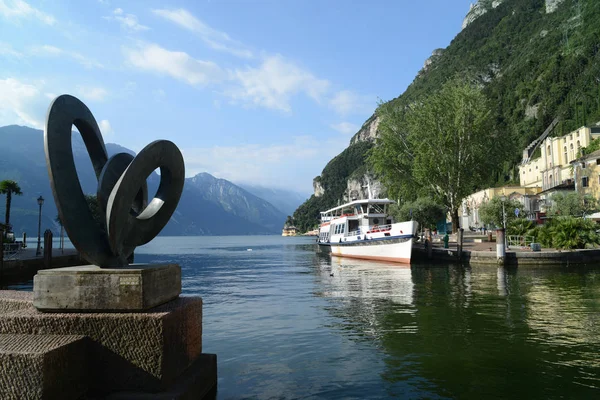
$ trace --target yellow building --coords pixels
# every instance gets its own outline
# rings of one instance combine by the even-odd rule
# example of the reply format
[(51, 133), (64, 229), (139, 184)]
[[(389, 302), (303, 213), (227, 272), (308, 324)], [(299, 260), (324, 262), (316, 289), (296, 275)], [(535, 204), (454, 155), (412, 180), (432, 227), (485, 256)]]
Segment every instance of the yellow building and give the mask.
[(511, 200), (518, 200), (523, 206), (520, 210), (520, 216), (534, 220), (538, 220), (538, 214), (540, 210), (539, 195), (542, 191), (541, 187), (502, 186), (504, 187), (490, 188), (472, 194), (463, 200), (462, 205), (462, 218), (461, 225), (464, 229), (473, 228), (477, 229), (483, 227), (482, 223), (479, 216), (479, 210), (480, 206), (495, 197), (499, 197), (503, 196)]
[(580, 193), (593, 195), (595, 199), (600, 199), (600, 150), (598, 150), (577, 160), (573, 164), (574, 170), (575, 190)]
[(579, 150), (583, 147), (587, 147), (592, 141), (600, 137), (600, 127), (582, 127), (562, 137), (551, 137), (547, 138), (540, 144), (541, 156), (532, 160), (524, 160), (524, 162), (519, 168), (520, 185), (523, 187), (541, 187), (544, 191), (565, 183), (569, 181), (574, 181), (574, 172), (570, 163), (577, 158)]

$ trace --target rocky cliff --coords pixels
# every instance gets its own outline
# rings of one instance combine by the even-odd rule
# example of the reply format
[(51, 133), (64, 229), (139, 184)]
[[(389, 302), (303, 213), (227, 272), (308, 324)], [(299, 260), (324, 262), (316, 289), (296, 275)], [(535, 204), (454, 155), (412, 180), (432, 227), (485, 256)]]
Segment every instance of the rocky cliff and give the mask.
[[(514, 179), (514, 166), (520, 159), (522, 149), (542, 132), (557, 115), (562, 121), (557, 128), (558, 133), (565, 132), (585, 124), (592, 124), (600, 119), (600, 91), (598, 84), (600, 69), (600, 10), (597, 0), (480, 0), (472, 5), (465, 18), (464, 27), (447, 48), (435, 50), (404, 93), (391, 101), (403, 108), (438, 89), (444, 82), (457, 75), (468, 76), (478, 81), (491, 102), (499, 130), (519, 149), (513, 160), (507, 160), (503, 171), (490, 178), (501, 184)], [(301, 229), (316, 225), (320, 210), (326, 209), (349, 197), (367, 197), (365, 186), (368, 179), (375, 188), (378, 181), (369, 175), (364, 156), (377, 140), (379, 119), (373, 114), (353, 137), (347, 149), (328, 163), (314, 182), (315, 194), (293, 214)], [(385, 189), (378, 185), (379, 195), (385, 197)]]

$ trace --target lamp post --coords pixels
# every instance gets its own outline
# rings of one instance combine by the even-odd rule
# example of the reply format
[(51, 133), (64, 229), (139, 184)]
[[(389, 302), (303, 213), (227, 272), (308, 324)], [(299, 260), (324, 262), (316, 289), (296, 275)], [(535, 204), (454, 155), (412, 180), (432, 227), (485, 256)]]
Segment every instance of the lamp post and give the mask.
[(40, 256), (41, 254), (41, 220), (42, 206), (44, 202), (44, 198), (40, 195), (38, 199), (37, 198), (37, 202), (39, 206), (39, 211), (38, 232), (38, 241), (37, 245), (36, 256)]

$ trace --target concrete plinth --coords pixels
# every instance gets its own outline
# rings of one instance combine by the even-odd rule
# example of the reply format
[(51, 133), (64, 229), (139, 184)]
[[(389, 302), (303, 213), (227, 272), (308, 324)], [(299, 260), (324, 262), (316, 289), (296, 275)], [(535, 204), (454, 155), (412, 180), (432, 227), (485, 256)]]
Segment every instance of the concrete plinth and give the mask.
[(85, 395), (88, 389), (87, 344), (89, 340), (83, 336), (59, 335), (26, 335), (16, 334), (10, 335), (0, 334), (0, 398), (6, 400), (15, 399), (78, 399)]
[(146, 312), (134, 313), (48, 313), (38, 311), (32, 304), (33, 294), (5, 291), (0, 298), (0, 334), (32, 334), (44, 336), (53, 335), (80, 335), (89, 337), (90, 392), (101, 397), (111, 393), (127, 391), (138, 392), (160, 392), (166, 390), (176, 383), (180, 376), (200, 357), (202, 350), (202, 299), (197, 297), (180, 297)]
[(134, 312), (143, 311), (167, 302), (177, 297), (181, 292), (181, 268), (175, 264), (152, 265), (134, 264), (127, 267), (117, 268), (102, 268), (91, 265), (41, 270), (34, 278), (34, 291), (33, 306), (42, 311), (78, 312), (95, 311), (105, 311)]

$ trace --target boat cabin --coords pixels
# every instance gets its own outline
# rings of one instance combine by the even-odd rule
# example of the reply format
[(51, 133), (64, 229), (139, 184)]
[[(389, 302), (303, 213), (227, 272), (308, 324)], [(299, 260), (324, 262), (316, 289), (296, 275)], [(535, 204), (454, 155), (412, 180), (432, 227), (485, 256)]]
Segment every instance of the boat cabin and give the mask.
[(320, 242), (335, 242), (344, 241), (349, 237), (360, 239), (369, 233), (389, 231), (394, 222), (392, 217), (388, 215), (388, 206), (396, 202), (388, 199), (365, 199), (358, 200), (321, 212), (321, 225), (319, 239)]

